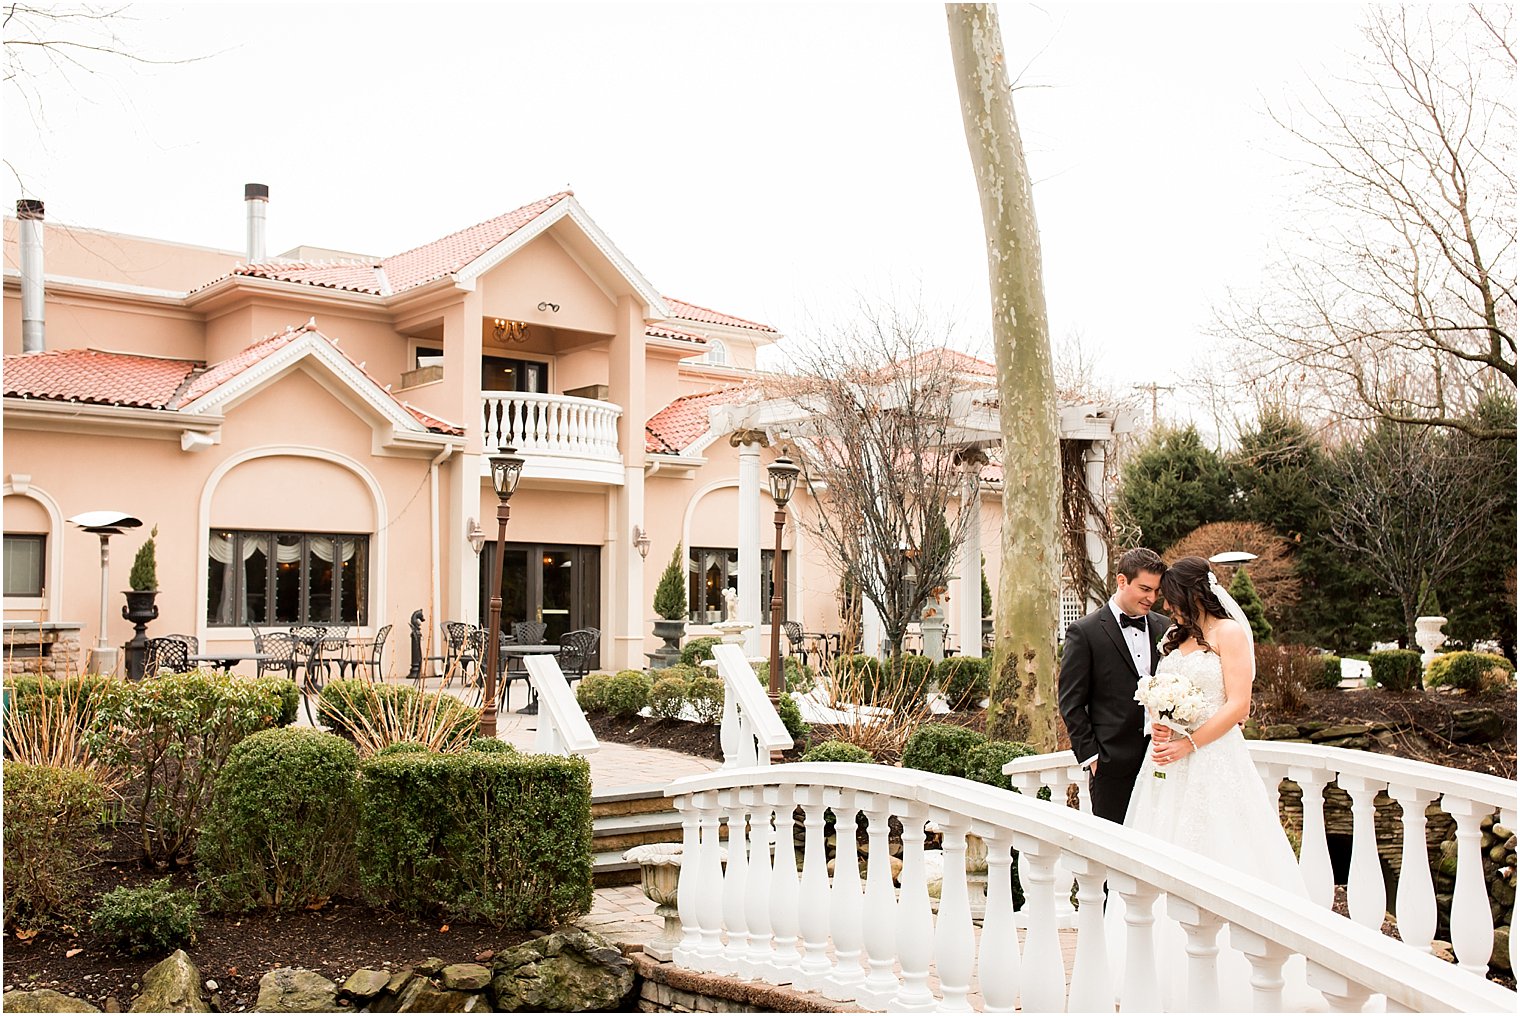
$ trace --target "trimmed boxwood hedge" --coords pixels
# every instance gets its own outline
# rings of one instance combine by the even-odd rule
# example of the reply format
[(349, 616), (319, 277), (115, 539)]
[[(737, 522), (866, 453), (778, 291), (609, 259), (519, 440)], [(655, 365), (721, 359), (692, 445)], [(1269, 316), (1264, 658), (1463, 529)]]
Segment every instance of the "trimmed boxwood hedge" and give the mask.
[(1342, 658), (1335, 655), (1323, 655), (1320, 661), (1323, 667), (1317, 686), (1322, 689), (1333, 689), (1339, 686), (1342, 679)]
[(1487, 686), (1501, 686), (1507, 683), (1515, 672), (1515, 666), (1502, 656), (1495, 654), (1466, 651), (1458, 651), (1437, 656), (1426, 670), (1426, 682), (1431, 686), (1448, 686), (1467, 691), (1481, 691)]
[(985, 735), (965, 727), (949, 724), (930, 723), (919, 727), (909, 738), (905, 747), (902, 760), (903, 767), (959, 777), (966, 777), (967, 756), (972, 749), (987, 743)]
[(1369, 654), (1369, 661), (1374, 681), (1391, 692), (1401, 692), (1420, 687), (1422, 674), (1421, 653), (1410, 650), (1387, 650)]
[(1008, 789), (1010, 785), (1008, 776), (1003, 774), (1002, 767), (1015, 759), (1035, 754), (1034, 749), (1026, 743), (1013, 741), (989, 740), (982, 744), (974, 746), (966, 753), (965, 774), (967, 779), (992, 786)]
[(357, 750), (341, 737), (304, 728), (281, 728), (255, 733), (235, 747), (218, 777), (197, 850), (198, 867), (218, 908), (239, 911), (257, 907), (298, 908), (322, 902), (336, 892), (350, 871), (355, 833)]
[(713, 645), (720, 643), (722, 639), (716, 636), (705, 636), (692, 639), (682, 647), (680, 655), (680, 663), (691, 666), (700, 666), (703, 661), (712, 658), (711, 649)]
[(83, 870), (93, 862), (94, 852), (106, 843), (98, 834), (100, 815), (107, 799), (107, 791), (94, 771), (4, 760), (3, 765), (3, 914), (6, 927), (21, 921), (36, 922), (56, 915), (69, 916), (77, 909), (82, 898)]
[(868, 750), (850, 742), (830, 740), (809, 749), (800, 759), (804, 762), (836, 762), (869, 764), (875, 762), (874, 758)]
[(976, 707), (988, 694), (988, 672), (989, 660), (978, 657), (954, 656), (943, 659), (935, 666), (935, 681), (951, 709), (959, 711)]
[(444, 916), (516, 930), (556, 926), (588, 912), (592, 902), (590, 782), (589, 765), (583, 758), (479, 751), (446, 754), (411, 752), (372, 757), (360, 764), (358, 837), (356, 847), (361, 888), (372, 901), (412, 915)]

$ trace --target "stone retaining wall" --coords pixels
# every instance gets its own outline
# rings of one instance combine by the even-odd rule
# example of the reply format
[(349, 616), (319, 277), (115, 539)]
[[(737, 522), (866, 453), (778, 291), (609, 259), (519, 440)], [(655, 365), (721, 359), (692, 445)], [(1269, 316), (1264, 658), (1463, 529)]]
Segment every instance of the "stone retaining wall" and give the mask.
[(0, 657), (3, 657), (3, 676), (38, 674), (55, 678), (64, 678), (82, 673), (83, 657), (79, 626), (66, 624), (48, 624), (44, 625), (7, 623), (4, 628)]

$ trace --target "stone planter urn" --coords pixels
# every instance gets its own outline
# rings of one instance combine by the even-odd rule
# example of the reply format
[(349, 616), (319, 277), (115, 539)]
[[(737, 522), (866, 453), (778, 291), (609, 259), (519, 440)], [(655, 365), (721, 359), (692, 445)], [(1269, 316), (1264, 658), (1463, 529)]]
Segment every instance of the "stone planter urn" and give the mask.
[(636, 846), (624, 852), (623, 859), (640, 865), (641, 887), (646, 897), (657, 904), (656, 915), (664, 919), (664, 925), (660, 935), (654, 941), (644, 944), (644, 952), (653, 958), (662, 961), (669, 961), (682, 934), (677, 907), (677, 896), (683, 847), (679, 844), (659, 843)]
[(680, 641), (685, 631), (686, 623), (685, 619), (657, 619), (652, 623), (655, 636), (663, 640), (662, 646), (653, 653), (646, 654), (655, 670), (675, 665), (680, 660)]
[(122, 616), (134, 624), (134, 634), (125, 647), (127, 680), (136, 681), (143, 679), (146, 660), (146, 630), (148, 622), (157, 618), (159, 610), (155, 602), (159, 590), (150, 589), (146, 590), (128, 590), (124, 592), (127, 603), (122, 609)]
[(1422, 664), (1427, 667), (1435, 658), (1437, 649), (1446, 642), (1447, 638), (1440, 630), (1447, 622), (1447, 618), (1443, 616), (1423, 616), (1416, 619), (1416, 643), (1423, 649)]

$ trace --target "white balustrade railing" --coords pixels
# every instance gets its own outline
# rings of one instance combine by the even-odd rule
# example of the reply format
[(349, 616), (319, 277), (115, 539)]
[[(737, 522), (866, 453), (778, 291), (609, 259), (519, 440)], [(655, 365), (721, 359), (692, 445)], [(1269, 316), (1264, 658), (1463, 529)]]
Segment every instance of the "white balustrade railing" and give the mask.
[[(1429, 952), (1437, 928), (1437, 902), (1427, 854), (1427, 808), (1434, 803), (1452, 817), (1456, 825), (1457, 869), (1450, 916), (1451, 946), (1463, 970), (1486, 977), (1495, 937), (1480, 847), (1482, 819), (1497, 814), (1499, 823), (1514, 832), (1517, 818), (1517, 784), (1513, 780), (1360, 750), (1290, 742), (1250, 741), (1247, 748), (1275, 806), (1284, 779), (1301, 787), (1304, 804), (1299, 866), (1313, 901), (1327, 908), (1333, 903), (1335, 886), (1323, 807), (1325, 788), (1335, 784), (1351, 798), (1352, 844), (1346, 887), (1350, 919), (1373, 930), (1380, 929), (1389, 907), (1377, 846), (1374, 799), (1382, 791), (1399, 804), (1402, 814), (1400, 875), (1392, 910), (1402, 943)], [(1086, 774), (1069, 751), (1019, 758), (1003, 766), (1013, 788), (1033, 798), (1041, 787), (1050, 787), (1053, 801), (1066, 802), (1067, 786), (1078, 786), (1082, 810), (1090, 813)], [(1511, 935), (1508, 959), (1513, 971), (1520, 946)]]
[(511, 444), (522, 454), (541, 454), (617, 462), (620, 458), (617, 442), (617, 423), (623, 408), (607, 402), (570, 396), (533, 393), (484, 391), (482, 395), (484, 428), (483, 441), (487, 453)]
[(794, 743), (739, 644), (718, 643), (712, 647), (715, 666), (724, 683), (724, 705), (720, 730), (720, 743), (724, 759), (723, 768), (769, 765), (771, 752), (789, 749)]
[[(1203, 857), (1087, 814), (965, 780), (887, 766), (813, 763), (729, 769), (679, 780), (666, 791), (682, 816), (683, 846), (678, 908), (682, 932), (673, 960), (687, 968), (794, 986), (871, 1008), (895, 1011), (1113, 1011), (1117, 983), (1125, 1009), (1157, 1009), (1164, 1001), (1154, 962), (1186, 964), (1187, 1007), (1212, 1012), (1220, 1005), (1215, 935), (1228, 924), (1228, 944), (1248, 959), (1253, 1009), (1276, 1012), (1283, 1006), (1283, 967), (1292, 955), (1304, 957), (1308, 981), (1335, 1011), (1357, 1011), (1366, 1004), (1389, 1011), (1515, 1011), (1516, 993), (1395, 942), (1377, 932)], [(987, 905), (979, 930), (968, 905), (966, 837), (975, 834), (988, 844)], [(1069, 995), (1056, 909), (1071, 894), (1071, 882), (1057, 876), (1057, 863), (1075, 873), (1079, 912)], [(1104, 883), (1127, 901), (1123, 971), (1112, 970), (1102, 902)], [(931, 820), (942, 830), (944, 870), (937, 912), (926, 885), (924, 829)], [(1186, 932), (1186, 948), (1154, 933), (1148, 904), (1163, 894), (1168, 916)], [(1022, 942), (1015, 922), (1011, 886), (1014, 849), (1019, 852), (1028, 916)], [(901, 889), (894, 889), (887, 838), (893, 818), (902, 825)], [(825, 811), (832, 811), (838, 836), (834, 875), (829, 878), (824, 833)], [(859, 814), (866, 816), (867, 854), (863, 881), (855, 830)], [(802, 858), (796, 856), (792, 823), (800, 808), (804, 830)]]
[(538, 703), (538, 719), (534, 751), (541, 754), (586, 755), (599, 750), (599, 744), (556, 659), (550, 655), (529, 655), (524, 659), (530, 685), (536, 694)]

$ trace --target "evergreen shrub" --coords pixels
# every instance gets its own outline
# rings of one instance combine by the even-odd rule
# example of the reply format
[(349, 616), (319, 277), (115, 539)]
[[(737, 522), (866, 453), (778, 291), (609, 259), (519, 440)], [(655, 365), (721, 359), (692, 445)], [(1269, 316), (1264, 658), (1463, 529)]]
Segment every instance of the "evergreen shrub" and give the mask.
[(1028, 744), (1021, 742), (997, 740), (989, 740), (984, 743), (971, 747), (967, 753), (965, 764), (965, 777), (976, 782), (1006, 789), (1010, 787), (1009, 779), (1002, 771), (1002, 767), (1015, 759), (1035, 754), (1035, 750)]
[(632, 718), (647, 706), (653, 682), (649, 675), (639, 670), (628, 669), (617, 672), (607, 683), (603, 694), (604, 708), (618, 718)]
[(1342, 658), (1335, 655), (1324, 655), (1320, 659), (1323, 669), (1316, 687), (1323, 689), (1332, 689), (1338, 687), (1342, 677)]
[(127, 809), (142, 830), (141, 846), (146, 857), (161, 864), (190, 858), (217, 778), (232, 750), (247, 736), (276, 725), (286, 706), (284, 685), (270, 681), (251, 681), (226, 673), (195, 672), (157, 676), (136, 683), (116, 682), (102, 692), (89, 740), (98, 757), (128, 769), (135, 778)]
[(1392, 692), (1402, 692), (1420, 687), (1422, 672), (1421, 653), (1410, 650), (1387, 650), (1371, 653), (1369, 657), (1373, 680)]
[(515, 746), (494, 737), (475, 737), (468, 742), (466, 750), (489, 753), (515, 755), (519, 753)]
[[(805, 666), (796, 658), (788, 656), (782, 658), (782, 668), (785, 681), (784, 691), (795, 693), (805, 693), (813, 689), (817, 682), (816, 672), (811, 667)], [(754, 669), (762, 685), (768, 688), (770, 675), (769, 659), (754, 664)]]
[(281, 728), (255, 733), (234, 748), (218, 778), (197, 849), (198, 868), (218, 909), (241, 911), (257, 907), (294, 909), (320, 903), (335, 893), (348, 875), (351, 863), (356, 809), (358, 753), (353, 745), (341, 737), (304, 728)]
[(676, 674), (670, 674), (668, 670), (658, 671), (649, 693), (649, 707), (653, 716), (660, 719), (672, 720), (681, 719), (685, 707), (689, 684), (688, 680)]
[(143, 591), (154, 590), (158, 588), (156, 572), (156, 545), (157, 525), (152, 528), (149, 538), (137, 549), (129, 575), (129, 588), (134, 591)]
[(586, 675), (576, 686), (576, 698), (583, 711), (587, 713), (606, 710), (607, 687), (612, 678), (610, 674), (598, 672)]
[(989, 693), (988, 669), (990, 661), (985, 658), (960, 656), (946, 657), (936, 665), (934, 673), (936, 684), (952, 710), (974, 709)]
[(872, 655), (856, 653), (849, 656), (844, 663), (844, 673), (840, 682), (843, 690), (859, 689), (862, 704), (871, 704), (883, 695), (882, 679), (883, 669), (881, 660)]
[(712, 636), (704, 636), (689, 640), (681, 649), (680, 663), (686, 665), (700, 667), (702, 662), (712, 658), (712, 646), (722, 641), (720, 637)]
[(131, 955), (161, 955), (193, 943), (199, 923), (199, 913), (194, 894), (188, 890), (173, 890), (167, 877), (141, 887), (119, 887), (103, 894), (90, 919), (92, 929), (106, 942)]
[(691, 679), (687, 687), (687, 700), (701, 722), (710, 724), (720, 722), (724, 706), (725, 689), (721, 678), (704, 673)]
[(34, 922), (54, 915), (67, 916), (79, 900), (80, 874), (104, 843), (96, 833), (107, 793), (98, 776), (89, 769), (39, 765), (7, 760), (3, 764), (3, 868), (4, 922), (7, 928), (21, 921)]
[(912, 768), (945, 775), (965, 777), (968, 755), (972, 749), (987, 743), (987, 738), (979, 732), (958, 725), (930, 723), (919, 727), (909, 738), (904, 749), (902, 764), (904, 768)]
[(445, 917), (491, 924), (502, 929), (550, 928), (587, 913), (591, 904), (591, 786), (588, 763), (581, 757), (468, 751), (456, 753), (407, 753), (373, 757), (360, 763), (358, 836), (355, 849), (361, 888), (372, 901), (413, 916)]
[(927, 656), (911, 653), (903, 653), (896, 662), (894, 687), (901, 689), (916, 696), (927, 693), (934, 663)]
[(654, 609), (659, 617), (666, 620), (684, 620), (688, 615), (686, 571), (681, 545), (677, 544), (674, 548), (670, 559), (659, 580), (654, 597)]
[(1266, 616), (1265, 606), (1245, 567), (1238, 567), (1228, 589), (1229, 595), (1236, 600), (1250, 627), (1254, 641), (1258, 643), (1269, 642), (1273, 639), (1273, 628)]
[(804, 720), (800, 708), (791, 694), (784, 692), (779, 697), (777, 709), (779, 717), (794, 742), (794, 747), (805, 749), (811, 734), (811, 725)]
[(1516, 672), (1515, 667), (1505, 657), (1495, 654), (1465, 651), (1437, 655), (1425, 672), (1426, 683), (1432, 687), (1447, 686), (1470, 692), (1501, 688), (1509, 684)]
[(844, 741), (830, 740), (821, 743), (809, 749), (800, 760), (804, 762), (874, 763), (875, 759), (868, 750), (852, 743)]

